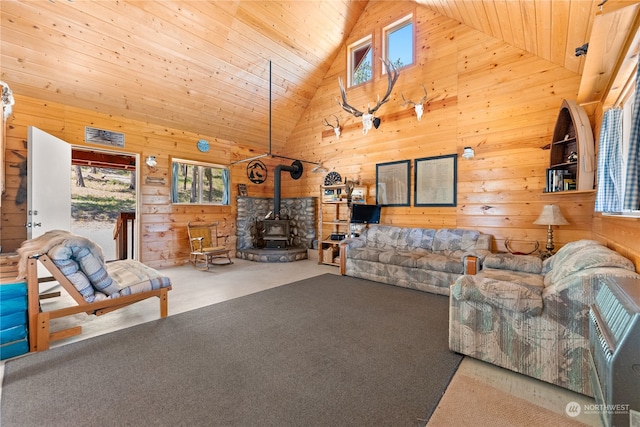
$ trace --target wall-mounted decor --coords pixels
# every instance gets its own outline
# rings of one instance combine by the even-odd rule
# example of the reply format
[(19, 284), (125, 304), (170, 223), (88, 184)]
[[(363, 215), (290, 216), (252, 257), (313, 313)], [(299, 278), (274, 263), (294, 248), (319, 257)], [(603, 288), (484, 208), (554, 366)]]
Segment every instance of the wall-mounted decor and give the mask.
[(406, 206), (410, 205), (410, 160), (376, 164), (376, 204), (387, 206)]
[(415, 159), (414, 179), (415, 183), (414, 206), (456, 206), (457, 164), (457, 154)]
[(342, 180), (342, 179), (341, 175), (337, 172), (335, 171), (331, 171), (325, 176), (324, 180), (324, 184), (325, 186), (336, 185), (341, 184)]
[(323, 119), (323, 121), (324, 125), (332, 128), (338, 140), (341, 134), (341, 130), (340, 123), (338, 118), (335, 114), (334, 116), (336, 120), (336, 124), (334, 125), (330, 123), (325, 119), (327, 118)]
[(367, 112), (363, 112), (356, 109), (347, 102), (346, 92), (344, 84), (339, 76), (339, 85), (341, 94), (342, 102), (338, 101), (338, 104), (346, 111), (356, 117), (362, 117), (363, 129), (363, 134), (366, 135), (373, 125), (376, 129), (380, 126), (381, 119), (374, 116), (375, 112), (385, 103), (388, 102), (390, 96), (393, 88), (399, 76), (399, 72), (391, 61), (380, 58), (385, 68), (388, 79), (388, 87), (386, 93), (382, 99), (378, 98), (376, 106), (372, 108), (368, 107)]
[(238, 192), (239, 196), (246, 196), (248, 195), (247, 188), (246, 184), (238, 184)]
[(205, 153), (209, 151), (210, 147), (210, 146), (208, 141), (204, 139), (200, 139), (197, 143), (197, 147), (199, 151)]
[(122, 148), (125, 146), (125, 135), (122, 133), (85, 126), (85, 142), (89, 143), (105, 145), (117, 147)]
[(158, 186), (162, 186), (166, 185), (166, 182), (164, 177), (157, 177), (147, 176), (145, 179), (145, 184), (150, 185)]
[(424, 105), (425, 101), (429, 102), (435, 98), (432, 98), (427, 101), (428, 93), (423, 83), (422, 87), (424, 92), (424, 96), (418, 102), (414, 102), (406, 99), (402, 93), (401, 94), (402, 98), (404, 102), (403, 102), (402, 106), (411, 105), (414, 109), (418, 121), (421, 121), (422, 116), (424, 112)]
[(267, 178), (267, 169), (265, 165), (262, 161), (258, 160), (252, 160), (247, 166), (247, 176), (251, 182), (256, 184), (260, 184), (265, 182)]

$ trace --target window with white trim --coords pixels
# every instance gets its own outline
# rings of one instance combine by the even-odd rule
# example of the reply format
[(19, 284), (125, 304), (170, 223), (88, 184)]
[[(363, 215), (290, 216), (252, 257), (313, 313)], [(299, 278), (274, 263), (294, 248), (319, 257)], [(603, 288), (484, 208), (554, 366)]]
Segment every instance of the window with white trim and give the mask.
[(348, 46), (347, 68), (349, 75), (348, 77), (349, 87), (358, 85), (372, 80), (372, 39), (370, 35)]
[(229, 170), (226, 166), (198, 162), (180, 159), (172, 159), (172, 178), (171, 195), (172, 203), (177, 204), (196, 204), (229, 205), (229, 190), (230, 186), (229, 181)]
[(383, 28), (383, 57), (388, 60), (397, 68), (405, 67), (414, 63), (414, 35), (413, 14), (410, 14)]

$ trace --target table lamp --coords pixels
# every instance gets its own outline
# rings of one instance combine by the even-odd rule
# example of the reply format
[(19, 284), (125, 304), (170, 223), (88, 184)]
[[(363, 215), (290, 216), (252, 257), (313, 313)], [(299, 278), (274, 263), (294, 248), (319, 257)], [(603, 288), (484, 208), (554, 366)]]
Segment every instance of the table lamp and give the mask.
[(555, 205), (545, 205), (541, 213), (534, 223), (537, 225), (547, 225), (548, 227), (547, 235), (546, 252), (540, 254), (542, 258), (547, 258), (553, 255), (554, 250), (553, 237), (553, 225), (566, 225), (570, 223), (565, 219), (560, 210), (559, 206)]

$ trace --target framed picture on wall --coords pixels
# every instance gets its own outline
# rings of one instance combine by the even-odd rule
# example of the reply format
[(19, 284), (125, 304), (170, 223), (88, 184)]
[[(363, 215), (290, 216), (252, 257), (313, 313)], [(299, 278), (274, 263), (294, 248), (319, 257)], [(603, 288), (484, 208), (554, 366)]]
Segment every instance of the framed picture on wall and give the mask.
[(414, 206), (456, 206), (457, 168), (457, 154), (439, 156), (416, 159), (414, 169), (415, 194), (414, 195)]
[(376, 204), (386, 206), (410, 206), (410, 160), (376, 164)]

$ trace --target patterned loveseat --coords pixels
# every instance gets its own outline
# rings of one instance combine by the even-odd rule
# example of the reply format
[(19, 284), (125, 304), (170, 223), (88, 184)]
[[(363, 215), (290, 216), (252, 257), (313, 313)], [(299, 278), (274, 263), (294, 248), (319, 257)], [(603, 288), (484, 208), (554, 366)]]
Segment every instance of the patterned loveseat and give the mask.
[(341, 274), (370, 280), (449, 296), (449, 288), (455, 280), (465, 273), (467, 262), (470, 256), (476, 257), (479, 264), (490, 251), (492, 236), (472, 230), (458, 229), (440, 229), (410, 228), (382, 225), (372, 225), (356, 237), (343, 240), (340, 245), (341, 255)]
[(538, 257), (506, 254), (491, 254), (485, 258), (482, 272), (476, 275), (460, 277), (451, 288), (449, 344), (451, 350), (593, 397), (589, 376), (588, 338), (589, 334), (589, 309), (601, 285), (601, 277), (627, 277), (640, 278), (631, 261), (596, 241), (582, 240), (565, 245), (553, 256), (542, 262)]

